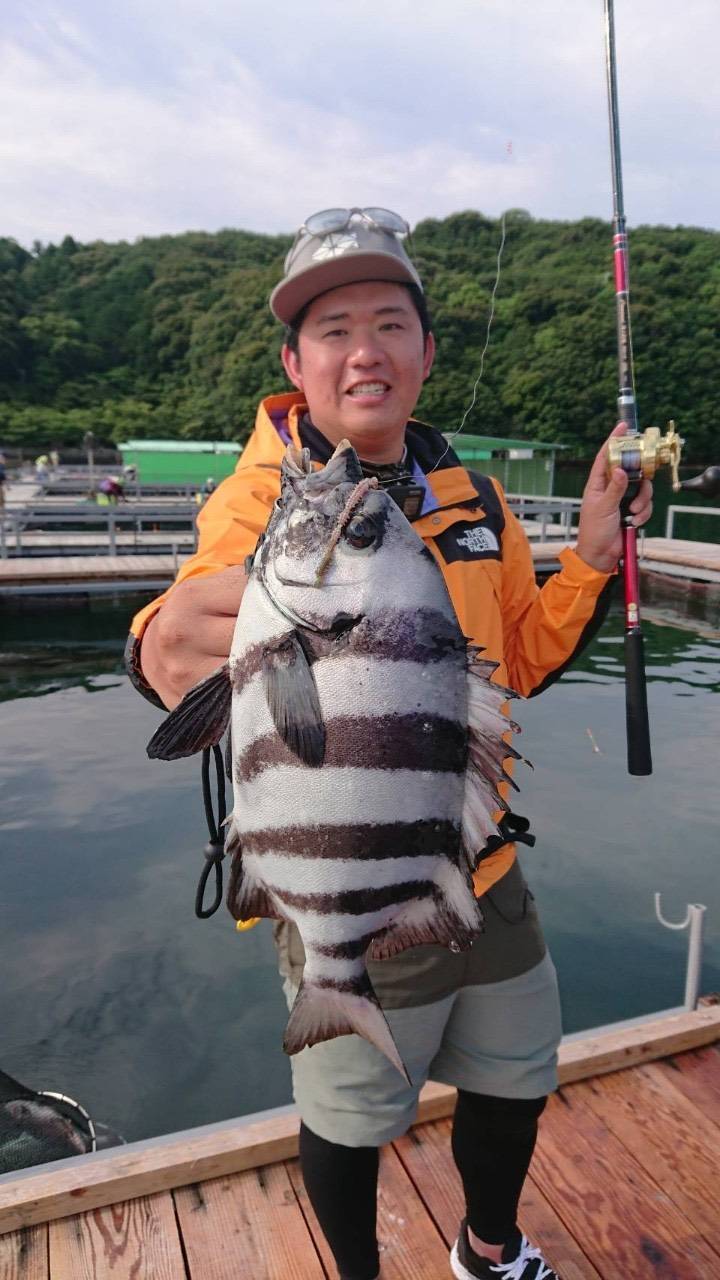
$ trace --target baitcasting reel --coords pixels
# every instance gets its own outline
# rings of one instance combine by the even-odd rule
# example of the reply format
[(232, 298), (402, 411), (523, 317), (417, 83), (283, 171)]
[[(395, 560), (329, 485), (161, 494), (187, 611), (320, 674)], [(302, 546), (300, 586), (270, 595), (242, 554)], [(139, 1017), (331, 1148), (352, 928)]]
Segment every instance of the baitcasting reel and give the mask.
[(640, 433), (629, 436), (614, 437), (609, 441), (608, 456), (608, 472), (617, 467), (622, 468), (628, 475), (631, 482), (638, 483), (644, 476), (652, 480), (661, 466), (670, 466), (673, 492), (683, 489), (700, 493), (704, 497), (714, 498), (720, 496), (720, 466), (710, 466), (700, 475), (684, 481), (679, 480), (679, 467), (684, 439), (677, 433), (674, 421), (670, 421), (666, 435), (662, 436), (659, 428), (651, 427)]
[(675, 429), (675, 423), (670, 421), (666, 435), (662, 436), (659, 428), (649, 427), (644, 432), (628, 436), (611, 437), (608, 450), (608, 471), (618, 466), (628, 474), (630, 481), (639, 481), (644, 477), (652, 480), (660, 466), (669, 465), (671, 469), (673, 491), (679, 491), (681, 484), (679, 477), (679, 468), (682, 446), (684, 442)]

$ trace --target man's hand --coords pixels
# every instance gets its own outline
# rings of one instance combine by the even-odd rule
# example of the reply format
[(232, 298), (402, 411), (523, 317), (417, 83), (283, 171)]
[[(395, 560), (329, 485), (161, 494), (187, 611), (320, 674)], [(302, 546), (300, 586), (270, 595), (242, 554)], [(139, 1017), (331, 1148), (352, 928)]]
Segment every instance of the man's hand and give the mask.
[(191, 687), (222, 665), (229, 656), (235, 624), (247, 577), (240, 565), (220, 572), (189, 578), (174, 588), (168, 599), (148, 625), (142, 639), (140, 660), (143, 676), (158, 694), (168, 709), (173, 709)]
[[(608, 573), (615, 569), (622, 554), (622, 540), (620, 506), (628, 485), (628, 475), (619, 467), (614, 468), (609, 480), (607, 474), (607, 462), (608, 442), (600, 450), (593, 464), (584, 491), (580, 514), (576, 551), (579, 557), (592, 568)], [(648, 521), (652, 513), (652, 483), (644, 477), (638, 493), (630, 506), (634, 526), (640, 527)], [(626, 434), (628, 425), (620, 422), (612, 432), (610, 438)]]

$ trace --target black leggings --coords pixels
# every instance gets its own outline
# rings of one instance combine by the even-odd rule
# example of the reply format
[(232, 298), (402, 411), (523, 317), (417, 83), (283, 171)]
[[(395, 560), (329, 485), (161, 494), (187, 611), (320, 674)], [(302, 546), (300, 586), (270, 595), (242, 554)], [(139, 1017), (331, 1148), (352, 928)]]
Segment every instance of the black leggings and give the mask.
[[(489, 1244), (504, 1244), (516, 1230), (518, 1201), (535, 1145), (538, 1119), (547, 1099), (506, 1099), (459, 1090), (452, 1132), (452, 1152), (463, 1182), (468, 1221), (474, 1233)], [(300, 1160), (306, 1190), (337, 1264), (341, 1280), (374, 1280), (380, 1268), (376, 1234), (376, 1203), (379, 1156), (377, 1147), (352, 1148), (325, 1141), (302, 1124), (300, 1131)]]

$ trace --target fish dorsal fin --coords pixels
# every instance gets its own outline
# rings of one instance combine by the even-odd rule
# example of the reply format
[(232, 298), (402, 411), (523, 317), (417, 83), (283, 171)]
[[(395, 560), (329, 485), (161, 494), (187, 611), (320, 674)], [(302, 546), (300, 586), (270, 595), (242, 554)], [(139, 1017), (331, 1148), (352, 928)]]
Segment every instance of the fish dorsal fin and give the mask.
[(509, 807), (498, 791), (498, 784), (505, 780), (517, 791), (517, 785), (505, 769), (504, 760), (525, 758), (502, 737), (509, 731), (520, 732), (520, 727), (503, 712), (504, 703), (519, 696), (512, 691), (492, 682), (491, 677), (498, 665), (482, 658), (478, 649), (469, 645), (467, 677), (468, 707), (468, 760), (462, 821), (462, 837), (471, 870), (476, 868), (478, 854), (490, 837), (498, 835), (498, 827), (492, 815), (499, 810), (507, 813)]
[(262, 678), (269, 710), (278, 733), (290, 750), (305, 764), (315, 768), (323, 763), (325, 754), (325, 730), (316, 683), (309, 662), (297, 634), (294, 630), (264, 650), (262, 661)]

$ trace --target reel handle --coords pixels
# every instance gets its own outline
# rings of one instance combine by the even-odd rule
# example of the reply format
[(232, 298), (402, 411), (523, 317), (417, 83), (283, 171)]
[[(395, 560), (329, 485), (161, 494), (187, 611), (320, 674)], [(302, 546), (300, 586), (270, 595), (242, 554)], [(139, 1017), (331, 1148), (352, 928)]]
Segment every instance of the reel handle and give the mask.
[(720, 466), (708, 466), (699, 476), (680, 482), (680, 489), (698, 493), (707, 498), (715, 498), (720, 497)]

